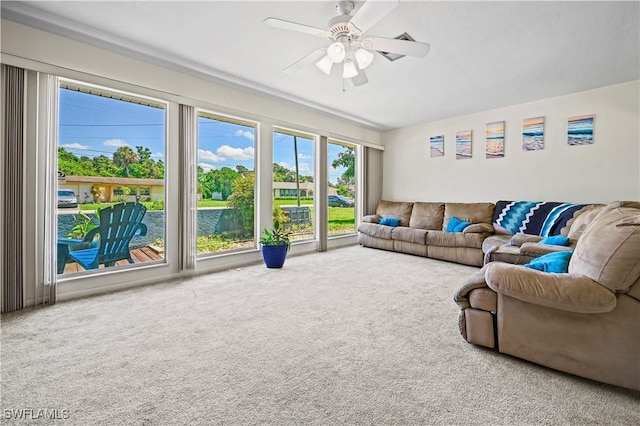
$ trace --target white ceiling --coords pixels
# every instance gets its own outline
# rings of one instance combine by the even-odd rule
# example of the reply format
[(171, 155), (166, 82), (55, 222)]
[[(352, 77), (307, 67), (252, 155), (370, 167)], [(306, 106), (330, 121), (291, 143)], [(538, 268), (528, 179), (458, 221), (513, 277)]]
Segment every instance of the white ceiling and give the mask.
[[(267, 27), (261, 23), (267, 17), (275, 17), (322, 28), (335, 14), (336, 2), (306, 1), (271, 2), (223, 1), (185, 2), (181, 1), (73, 2), (1, 2), (3, 19), (8, 19), (125, 53), (186, 70), (200, 72), (226, 84), (240, 85), (329, 112), (378, 130), (388, 130), (633, 80), (640, 79), (640, 3), (636, 1), (620, 2), (437, 2), (400, 0), (399, 6), (367, 32), (372, 35), (392, 38), (406, 31), (416, 40), (431, 43), (431, 51), (425, 59), (406, 57), (392, 63), (378, 54), (368, 71), (369, 83), (359, 87), (348, 86), (344, 93), (338, 68), (329, 77), (312, 65), (293, 75), (283, 74), (282, 69), (312, 51), (329, 43), (324, 38)], [(356, 9), (364, 2), (356, 1)]]

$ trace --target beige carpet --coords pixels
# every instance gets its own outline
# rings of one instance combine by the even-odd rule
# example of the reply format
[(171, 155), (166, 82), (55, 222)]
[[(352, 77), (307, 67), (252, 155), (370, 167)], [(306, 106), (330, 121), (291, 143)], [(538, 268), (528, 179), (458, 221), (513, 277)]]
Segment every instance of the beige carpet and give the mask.
[(457, 327), (458, 308), (452, 300), (454, 293), (475, 268), (355, 246), (321, 253), (289, 258), (283, 270), (269, 270), (257, 265), (173, 283), (166, 283), (2, 316), (2, 422), (8, 409), (64, 409), (70, 418), (59, 423), (79, 425), (338, 424), (576, 424), (640, 424), (640, 394), (568, 375), (469, 345), (461, 339)]

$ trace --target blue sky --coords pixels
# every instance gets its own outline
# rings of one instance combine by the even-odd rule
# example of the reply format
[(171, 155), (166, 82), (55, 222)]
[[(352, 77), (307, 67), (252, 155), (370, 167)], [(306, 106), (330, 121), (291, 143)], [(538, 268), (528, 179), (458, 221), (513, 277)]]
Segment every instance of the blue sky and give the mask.
[[(60, 89), (59, 129), (59, 145), (78, 156), (94, 157), (100, 155), (111, 157), (120, 146), (129, 146), (134, 150), (139, 145), (150, 149), (153, 159), (165, 161), (165, 111), (161, 109), (79, 92), (65, 89)], [(255, 154), (254, 129), (250, 127), (199, 117), (198, 122), (198, 164), (206, 170), (242, 165), (253, 171)], [(295, 171), (295, 159), (292, 136), (274, 133), (274, 162)], [(314, 171), (313, 141), (298, 137), (298, 158), (300, 173), (304, 175), (312, 175)], [(330, 144), (329, 162), (333, 161), (342, 147)], [(343, 171), (329, 168), (329, 180), (334, 183)]]

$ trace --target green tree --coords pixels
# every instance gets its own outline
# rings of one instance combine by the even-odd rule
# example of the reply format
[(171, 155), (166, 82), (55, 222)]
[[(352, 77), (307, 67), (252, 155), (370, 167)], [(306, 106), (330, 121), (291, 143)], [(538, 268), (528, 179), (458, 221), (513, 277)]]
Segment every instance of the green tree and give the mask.
[(346, 148), (346, 150), (339, 153), (336, 159), (331, 164), (332, 168), (344, 167), (345, 169), (340, 178), (338, 183), (352, 188), (355, 184), (355, 148)]
[(130, 176), (130, 165), (139, 162), (139, 157), (129, 146), (124, 146), (119, 148), (114, 152), (113, 157), (113, 161), (117, 166), (122, 167), (123, 171), (123, 176), (127, 177)]
[(143, 161), (148, 160), (151, 158), (151, 152), (149, 148), (141, 146), (136, 146), (136, 150), (139, 157), (139, 160), (143, 162)]
[[(74, 154), (69, 152), (64, 147), (58, 147), (58, 169), (69, 176), (95, 176), (96, 174), (91, 161), (82, 161), (79, 157)], [(87, 156), (82, 158), (88, 158)]]
[(254, 217), (255, 179), (254, 172), (250, 171), (244, 175), (238, 175), (236, 179), (233, 181), (232, 188), (233, 192), (228, 201), (228, 205), (237, 209), (241, 217), (243, 228), (246, 235), (252, 235), (254, 230)]
[(110, 177), (114, 177), (118, 175), (118, 168), (114, 162), (111, 159), (104, 155), (100, 155), (93, 158), (92, 162), (93, 168), (96, 173), (96, 175), (101, 176)]
[(240, 176), (237, 172), (228, 167), (224, 167), (218, 170), (213, 170), (209, 172), (213, 175), (213, 180), (212, 192), (221, 192), (223, 200), (227, 200), (233, 192), (233, 184), (237, 177)]
[[(295, 182), (295, 171), (290, 170), (277, 163), (273, 163), (273, 182)], [(313, 176), (301, 175), (300, 174), (299, 179), (300, 182), (313, 182)]]
[(240, 175), (245, 176), (247, 173), (252, 172), (249, 169), (242, 165), (236, 165), (236, 170)]

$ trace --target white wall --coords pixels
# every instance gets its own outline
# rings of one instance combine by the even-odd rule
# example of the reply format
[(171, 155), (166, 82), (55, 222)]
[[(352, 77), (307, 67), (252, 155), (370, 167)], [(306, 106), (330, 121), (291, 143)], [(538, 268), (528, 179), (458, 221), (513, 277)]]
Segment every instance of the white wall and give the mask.
[[(382, 135), (384, 166), (383, 198), (391, 200), (422, 201), (496, 201), (501, 199), (582, 202), (608, 202), (616, 200), (640, 200), (640, 80), (483, 112), (387, 132)], [(567, 144), (567, 117), (594, 113), (594, 145), (572, 146)], [(522, 151), (522, 119), (545, 115), (545, 148), (539, 151)], [(485, 123), (505, 120), (505, 158), (485, 159)], [(473, 130), (472, 159), (455, 160), (455, 132), (469, 129)], [(445, 134), (445, 157), (430, 158), (429, 137)]]

